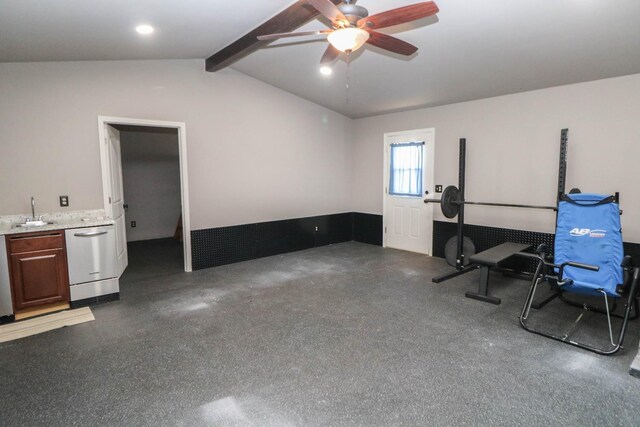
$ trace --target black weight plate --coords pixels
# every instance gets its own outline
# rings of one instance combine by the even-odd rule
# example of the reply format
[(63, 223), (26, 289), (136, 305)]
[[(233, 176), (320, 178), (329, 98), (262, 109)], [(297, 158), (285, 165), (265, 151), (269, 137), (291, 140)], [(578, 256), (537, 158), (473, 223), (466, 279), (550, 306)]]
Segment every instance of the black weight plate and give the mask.
[[(445, 246), (445, 258), (448, 264), (452, 266), (452, 267), (456, 267), (457, 253), (457, 237), (455, 236), (448, 240)], [(465, 236), (463, 239), (463, 244), (464, 264), (465, 266), (469, 264), (470, 257), (476, 253), (476, 249), (474, 244), (472, 240)]]
[(448, 218), (453, 218), (458, 215), (459, 209), (459, 205), (453, 202), (459, 201), (459, 192), (456, 186), (452, 185), (446, 187), (442, 195), (441, 200), (441, 209), (444, 216)]

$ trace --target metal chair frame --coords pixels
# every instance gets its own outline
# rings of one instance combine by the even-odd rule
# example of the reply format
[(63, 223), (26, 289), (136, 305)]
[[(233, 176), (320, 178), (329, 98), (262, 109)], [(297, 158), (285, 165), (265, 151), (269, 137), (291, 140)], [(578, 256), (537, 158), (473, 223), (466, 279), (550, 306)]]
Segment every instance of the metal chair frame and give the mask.
[[(537, 249), (537, 254), (523, 253), (518, 253), (518, 255), (537, 260), (537, 265), (528, 295), (519, 318), (521, 326), (527, 331), (603, 355), (611, 355), (623, 348), (623, 342), (629, 320), (638, 318), (640, 311), (638, 300), (638, 285), (640, 274), (640, 268), (635, 268), (631, 265), (630, 258), (626, 256), (622, 266), (627, 276), (625, 283), (620, 287), (620, 300), (626, 296), (624, 311), (622, 316), (611, 313), (607, 293), (602, 289), (596, 290), (603, 294), (605, 310), (585, 304), (580, 304), (564, 298), (567, 289), (572, 283), (571, 279), (563, 279), (563, 271), (566, 266), (571, 266), (596, 271), (599, 267), (580, 263), (568, 262), (558, 265), (547, 261), (544, 252), (544, 246)], [(527, 322), (538, 285), (546, 281), (556, 289), (557, 295), (563, 302), (575, 306), (581, 306), (583, 310), (573, 324), (570, 330), (563, 335), (557, 335), (532, 328)], [(569, 339), (572, 333), (587, 311), (606, 314), (608, 320), (610, 347), (596, 347)], [(623, 318), (617, 338), (614, 342), (614, 335), (611, 322), (611, 317)], [(634, 315), (630, 316), (633, 308)], [(551, 300), (547, 299), (543, 305)]]

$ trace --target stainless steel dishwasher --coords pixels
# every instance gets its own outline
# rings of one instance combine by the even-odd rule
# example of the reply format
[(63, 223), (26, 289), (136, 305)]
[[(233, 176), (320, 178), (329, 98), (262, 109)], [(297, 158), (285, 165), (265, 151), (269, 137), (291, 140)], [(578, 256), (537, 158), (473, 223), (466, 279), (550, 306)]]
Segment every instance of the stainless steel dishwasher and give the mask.
[(75, 307), (98, 302), (102, 300), (118, 299), (119, 294), (119, 286), (117, 274), (115, 231), (113, 225), (106, 226), (72, 229), (65, 230), (69, 275), (71, 307)]

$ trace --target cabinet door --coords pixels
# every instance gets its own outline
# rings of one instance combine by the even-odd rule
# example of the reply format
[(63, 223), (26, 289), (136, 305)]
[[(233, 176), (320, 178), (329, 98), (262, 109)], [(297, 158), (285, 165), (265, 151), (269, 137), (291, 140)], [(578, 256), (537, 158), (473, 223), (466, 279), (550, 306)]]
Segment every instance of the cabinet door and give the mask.
[(12, 266), (11, 271), (11, 278), (14, 300), (14, 308), (18, 310), (49, 303), (69, 301), (69, 295), (68, 276), (64, 249), (52, 249), (40, 251), (20, 253), (11, 255)]

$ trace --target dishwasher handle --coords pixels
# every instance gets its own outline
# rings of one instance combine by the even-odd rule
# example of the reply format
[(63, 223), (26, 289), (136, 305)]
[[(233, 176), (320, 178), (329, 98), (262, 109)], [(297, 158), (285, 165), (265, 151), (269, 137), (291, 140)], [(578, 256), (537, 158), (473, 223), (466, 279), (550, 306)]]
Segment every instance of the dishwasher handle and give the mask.
[(74, 236), (79, 237), (90, 237), (102, 235), (107, 234), (108, 231), (96, 231), (92, 232), (74, 233)]

